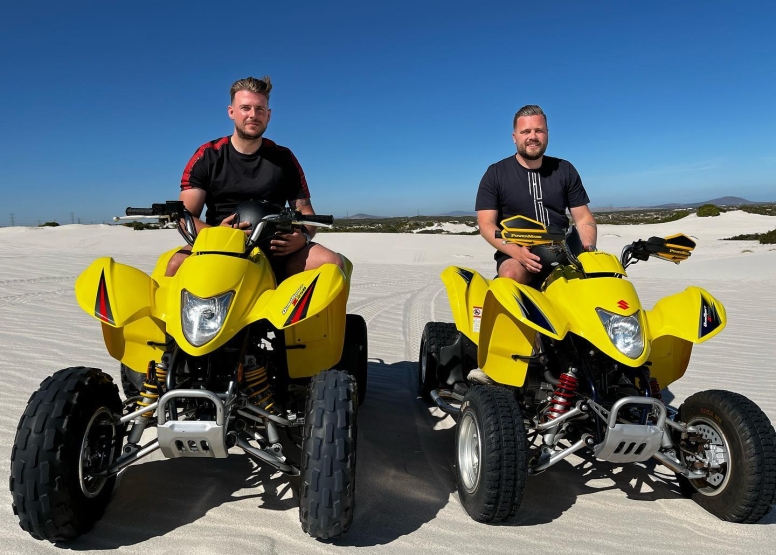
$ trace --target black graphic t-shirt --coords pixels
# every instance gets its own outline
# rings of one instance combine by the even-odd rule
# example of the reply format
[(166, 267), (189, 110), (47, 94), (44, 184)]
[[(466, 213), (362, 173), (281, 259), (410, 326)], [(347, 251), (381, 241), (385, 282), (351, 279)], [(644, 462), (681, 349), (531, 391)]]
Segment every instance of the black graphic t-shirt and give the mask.
[(304, 172), (290, 149), (279, 145), (263, 137), (261, 146), (255, 154), (247, 155), (239, 152), (231, 145), (231, 136), (204, 143), (194, 154), (185, 168), (181, 181), (181, 190), (196, 188), (206, 191), (206, 224), (217, 225), (226, 217), (232, 214), (237, 204), (245, 200), (264, 200), (283, 206), (288, 201), (310, 197)]
[(566, 209), (586, 205), (590, 202), (578, 173), (569, 161), (544, 155), (541, 167), (537, 170), (530, 170), (521, 166), (513, 155), (490, 166), (485, 173), (480, 183), (476, 199), (475, 210), (498, 210), (498, 222), (513, 216), (520, 215), (534, 219), (546, 225), (555, 224), (566, 230), (569, 225)]

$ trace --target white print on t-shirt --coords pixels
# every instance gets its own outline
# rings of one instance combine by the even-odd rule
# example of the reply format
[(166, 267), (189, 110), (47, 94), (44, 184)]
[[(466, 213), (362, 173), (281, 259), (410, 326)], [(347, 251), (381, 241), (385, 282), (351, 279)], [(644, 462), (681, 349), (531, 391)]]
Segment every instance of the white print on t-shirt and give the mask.
[(534, 172), (528, 171), (529, 191), (534, 200), (535, 212), (536, 220), (542, 223), (546, 226), (549, 226), (549, 215), (548, 210), (544, 208), (541, 181), (540, 177), (538, 172)]

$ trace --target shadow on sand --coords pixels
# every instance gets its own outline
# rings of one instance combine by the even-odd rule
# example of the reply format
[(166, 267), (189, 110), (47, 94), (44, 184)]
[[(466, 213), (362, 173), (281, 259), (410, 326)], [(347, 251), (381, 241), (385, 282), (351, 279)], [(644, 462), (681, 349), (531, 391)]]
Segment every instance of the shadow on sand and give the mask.
[[(434, 431), (430, 425), (427, 406), (415, 397), (415, 363), (404, 361), (392, 365), (370, 359), (367, 401), (359, 408), (359, 439), (357, 455), (356, 508), (353, 524), (349, 532), (337, 545), (368, 546), (387, 544), (400, 537), (411, 533), (433, 519), (449, 500), (452, 474), (444, 459), (452, 453), (453, 431)], [(255, 499), (257, 513), (263, 510), (297, 511), (299, 479), (285, 476), (268, 467), (260, 467), (247, 455), (236, 451), (226, 459), (184, 459), (158, 460), (132, 466), (125, 470), (104, 516), (89, 533), (60, 547), (76, 550), (106, 550), (140, 543), (157, 536), (162, 536), (200, 520), (213, 508), (238, 500)], [(261, 493), (252, 493), (259, 485), (264, 489)], [(304, 535), (300, 525), (297, 533)]]
[[(362, 547), (384, 545), (413, 532), (434, 519), (442, 508), (452, 501), (463, 512), (456, 495), (454, 460), (455, 428), (447, 415), (435, 410), (416, 397), (416, 362), (405, 361), (389, 364), (374, 359), (369, 361), (369, 387), (366, 402), (359, 408), (359, 439), (358, 443), (355, 517), (349, 533), (334, 545)], [(265, 467), (259, 467), (246, 454), (237, 454), (221, 460), (159, 460), (127, 468), (105, 515), (90, 533), (66, 545), (71, 550), (105, 550), (140, 543), (151, 538), (164, 535), (201, 519), (213, 508), (236, 500), (255, 499), (257, 512), (268, 510), (297, 512), (298, 508), (298, 478), (290, 478)], [(505, 526), (532, 526), (552, 522), (573, 506), (579, 496), (614, 489), (626, 492), (629, 499), (644, 501), (680, 497), (680, 490), (673, 474), (651, 462), (619, 466), (586, 457), (573, 457), (559, 463), (540, 475), (529, 477), (521, 506), (516, 516), (506, 522)], [(775, 515), (769, 515), (761, 524), (776, 522)], [(252, 493), (260, 485), (263, 493)], [(297, 533), (304, 535), (300, 525)]]

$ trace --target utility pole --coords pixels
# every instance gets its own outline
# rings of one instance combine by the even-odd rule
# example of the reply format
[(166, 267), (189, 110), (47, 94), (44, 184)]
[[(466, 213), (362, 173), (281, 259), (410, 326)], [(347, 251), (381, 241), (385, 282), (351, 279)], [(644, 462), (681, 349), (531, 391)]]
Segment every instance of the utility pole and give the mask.
[(10, 213), (10, 217), (11, 227), (13, 227), (15, 225), (14, 214), (15, 213)]
[(71, 220), (71, 224), (74, 224), (75, 223), (74, 216), (74, 212), (70, 212)]

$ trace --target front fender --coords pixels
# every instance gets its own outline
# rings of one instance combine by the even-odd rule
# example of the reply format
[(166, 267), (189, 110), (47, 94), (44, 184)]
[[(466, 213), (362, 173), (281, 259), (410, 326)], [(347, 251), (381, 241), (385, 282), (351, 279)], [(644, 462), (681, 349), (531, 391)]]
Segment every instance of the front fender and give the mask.
[(75, 291), (78, 304), (86, 313), (107, 325), (118, 328), (138, 319), (151, 315), (152, 303), (156, 286), (154, 281), (147, 275), (138, 269), (116, 262), (111, 257), (104, 257), (96, 260), (76, 278)]
[(664, 298), (657, 302), (653, 309), (647, 312), (649, 326), (653, 340), (662, 336), (673, 336), (694, 343), (704, 342), (719, 333), (725, 326), (727, 321), (725, 308), (720, 302), (704, 289), (692, 286), (684, 291)]
[(276, 329), (283, 329), (292, 326), (312, 317), (324, 310), (336, 299), (346, 286), (346, 277), (342, 270), (335, 264), (324, 264), (320, 268), (306, 271), (290, 276), (279, 285), (277, 289), (265, 291), (258, 300), (249, 318), (250, 322), (266, 318)]
[(492, 281), (485, 297), (478, 352), (478, 365), (486, 374), (497, 382), (518, 387), (524, 385), (528, 362), (520, 358), (529, 356), (533, 353), (535, 333), (539, 332), (558, 340), (564, 339), (570, 324), (552, 305), (542, 293), (532, 288), (507, 278), (497, 278)]
[(689, 287), (684, 291), (662, 299), (646, 314), (651, 334), (652, 349), (649, 360), (651, 376), (657, 379), (661, 387), (666, 387), (683, 376), (687, 369), (694, 344), (704, 342), (719, 333), (725, 326), (727, 321), (725, 307), (705, 290), (697, 287)]

